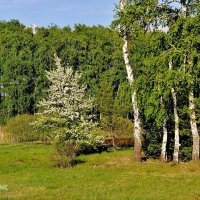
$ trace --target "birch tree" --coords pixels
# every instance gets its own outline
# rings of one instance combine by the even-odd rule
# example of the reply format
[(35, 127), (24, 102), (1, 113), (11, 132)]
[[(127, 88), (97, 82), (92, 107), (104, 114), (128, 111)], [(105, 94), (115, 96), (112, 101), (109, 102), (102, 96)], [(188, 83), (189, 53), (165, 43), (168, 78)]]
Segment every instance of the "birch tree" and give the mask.
[[(173, 161), (177, 163), (179, 160), (179, 149), (180, 145), (179, 136), (179, 121), (180, 121), (178, 113), (177, 104), (177, 95), (175, 90), (173, 86), (171, 89), (171, 92), (173, 101), (174, 117), (175, 128), (174, 131), (175, 136), (174, 139), (174, 146)], [(171, 60), (169, 63), (169, 70), (172, 70), (173, 69), (173, 65)]]
[[(191, 34), (183, 27), (186, 27), (187, 21), (191, 18), (193, 18), (199, 14), (199, 10), (200, 2), (199, 0), (191, 0), (193, 1), (185, 0), (181, 0), (179, 1), (166, 1), (169, 3), (174, 2), (179, 3), (180, 9), (178, 15), (178, 20), (176, 20), (175, 24), (178, 24), (177, 25), (176, 29), (178, 26), (183, 28), (181, 32), (179, 32), (179, 41), (177, 37), (175, 46), (180, 50), (178, 51), (182, 52), (182, 55), (183, 59), (182, 60), (183, 72), (187, 74), (191, 77), (188, 83), (189, 87), (188, 96), (188, 103), (191, 131), (193, 140), (193, 144), (192, 159), (195, 160), (199, 160), (199, 136), (196, 117), (194, 91), (193, 92), (194, 87), (192, 73), (193, 73), (194, 63), (193, 64), (194, 57), (192, 56), (194, 49), (193, 41), (196, 36), (195, 34), (189, 37), (187, 36)], [(176, 143), (176, 139), (178, 140), (178, 137), (176, 135), (176, 129), (175, 132), (175, 148), (179, 147), (178, 146), (178, 141)], [(192, 32), (197, 33), (198, 35), (198, 31), (194, 31), (195, 27), (194, 26)], [(175, 123), (177, 123), (176, 120), (177, 117), (175, 117)], [(174, 95), (172, 94), (175, 98), (175, 93)], [(178, 124), (174, 126), (176, 127)]]
[[(136, 0), (128, 1), (122, 0), (120, 1), (121, 25), (121, 31), (123, 34), (124, 40), (123, 51), (123, 55), (129, 82), (132, 89), (132, 103), (134, 115), (134, 124), (135, 128), (134, 132), (135, 146), (135, 155), (138, 155), (141, 150), (141, 146), (142, 126), (141, 121), (140, 110), (137, 98), (138, 97), (137, 92), (137, 88), (135, 82), (137, 78), (134, 71), (130, 61), (130, 56), (131, 43), (133, 44), (135, 38), (137, 41), (137, 37), (142, 37), (138, 35), (141, 35), (147, 33), (150, 31), (156, 30), (158, 22), (158, 15), (160, 11), (158, 8), (160, 7), (158, 1), (154, 0), (148, 1), (134, 1)], [(133, 54), (135, 52), (131, 52)]]
[[(199, 136), (196, 119), (195, 104), (194, 96), (193, 87), (194, 86), (190, 85), (189, 94), (189, 112), (191, 129), (193, 140), (193, 147), (192, 156), (192, 160), (199, 160)], [(195, 10), (195, 6), (198, 7), (200, 3), (200, 1), (190, 1), (184, 0), (186, 1), (181, 0), (183, 1), (180, 1), (181, 7), (181, 13), (184, 18), (187, 18), (190, 14), (194, 14), (196, 9)], [(190, 56), (187, 56), (188, 61), (189, 69), (193, 68), (193, 64), (191, 60), (190, 59), (189, 60)], [(191, 52), (190, 53), (191, 55)]]
[[(131, 88), (132, 88), (132, 92), (131, 97), (133, 110), (134, 116), (134, 157), (136, 161), (141, 161), (141, 153), (142, 143), (141, 139), (142, 135), (142, 127), (140, 117), (140, 113), (137, 101), (137, 93), (136, 89), (133, 89), (134, 83), (134, 74), (130, 63), (129, 56), (129, 46), (130, 44), (128, 32), (126, 31), (126, 27), (120, 27), (122, 28), (124, 32), (124, 36), (123, 38), (124, 42), (123, 47), (123, 54), (125, 66), (126, 67), (127, 77), (128, 80)], [(120, 10), (122, 14), (122, 16), (125, 11), (124, 9), (125, 7), (125, 0), (120, 0)]]
[[(168, 137), (167, 122), (166, 117), (164, 116), (162, 128), (163, 133), (162, 144), (161, 151), (160, 160), (163, 161), (167, 161), (167, 143)], [(165, 108), (163, 101), (163, 97), (161, 95), (161, 99), (160, 102), (161, 100), (161, 105), (164, 110)]]

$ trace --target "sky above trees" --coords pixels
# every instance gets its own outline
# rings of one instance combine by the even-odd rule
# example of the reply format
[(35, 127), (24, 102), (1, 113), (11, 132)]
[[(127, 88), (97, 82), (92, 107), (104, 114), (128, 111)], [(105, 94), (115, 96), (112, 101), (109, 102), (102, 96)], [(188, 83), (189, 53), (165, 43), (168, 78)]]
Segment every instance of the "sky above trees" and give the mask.
[(113, 11), (115, 8), (115, 3), (117, 3), (117, 0), (0, 0), (0, 14), (1, 12), (0, 20), (5, 20), (18, 19), (22, 23), (26, 25), (35, 24), (39, 26), (47, 26), (52, 24), (52, 23), (62, 27), (68, 25), (72, 27), (75, 23), (79, 23), (89, 25), (88, 26), (102, 24), (100, 25), (108, 26), (113, 19), (114, 12)]

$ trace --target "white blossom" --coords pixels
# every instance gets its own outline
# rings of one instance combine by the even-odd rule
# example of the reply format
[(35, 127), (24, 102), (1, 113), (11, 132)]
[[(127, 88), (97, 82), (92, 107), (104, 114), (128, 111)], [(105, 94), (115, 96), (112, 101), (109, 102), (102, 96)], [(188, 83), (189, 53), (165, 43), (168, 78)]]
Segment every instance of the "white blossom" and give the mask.
[[(91, 134), (91, 129), (96, 125), (91, 121), (92, 114), (88, 114), (91, 113), (93, 107), (94, 107), (92, 98), (86, 98), (86, 85), (80, 85), (81, 74), (77, 72), (74, 72), (71, 66), (64, 67), (61, 65), (61, 61), (55, 54), (55, 59), (56, 69), (46, 73), (48, 79), (51, 83), (47, 90), (47, 94), (46, 98), (41, 101), (39, 105), (42, 111), (40, 114), (40, 124), (45, 128), (52, 128), (57, 126), (58, 128), (55, 134), (57, 138), (59, 134), (63, 135), (63, 133), (67, 135), (78, 143), (91, 141), (96, 139)], [(102, 141), (99, 136), (96, 141)], [(51, 123), (47, 123), (48, 120)]]

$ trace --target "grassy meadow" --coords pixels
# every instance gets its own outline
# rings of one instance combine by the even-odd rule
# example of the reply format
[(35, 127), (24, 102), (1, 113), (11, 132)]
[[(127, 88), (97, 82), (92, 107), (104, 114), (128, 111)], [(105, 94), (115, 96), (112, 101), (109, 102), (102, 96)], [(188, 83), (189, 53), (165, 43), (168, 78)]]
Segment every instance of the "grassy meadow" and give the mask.
[(155, 160), (148, 160), (147, 162), (137, 163), (132, 160), (132, 149), (109, 152), (105, 152), (101, 154), (86, 155), (78, 157), (82, 162), (73, 168), (61, 169), (51, 167), (50, 156), (53, 150), (53, 146), (39, 143), (20, 143), (22, 144), (4, 145), (0, 145), (0, 185), (7, 185), (7, 190), (0, 190), (0, 200), (17, 199), (21, 200), (32, 199), (44, 200), (48, 199), (57, 200), (143, 200), (200, 200), (200, 162), (193, 162), (176, 164), (170, 163), (161, 163)]

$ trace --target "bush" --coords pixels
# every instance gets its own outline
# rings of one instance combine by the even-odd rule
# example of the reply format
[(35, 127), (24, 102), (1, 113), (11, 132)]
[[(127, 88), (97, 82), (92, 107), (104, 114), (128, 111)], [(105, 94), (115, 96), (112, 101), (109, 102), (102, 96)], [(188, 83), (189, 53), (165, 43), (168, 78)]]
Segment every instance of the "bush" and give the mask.
[(51, 159), (53, 163), (53, 166), (56, 167), (64, 168), (67, 167), (73, 167), (77, 162), (76, 156), (78, 151), (78, 145), (76, 145), (74, 141), (70, 140), (65, 140), (64, 138), (60, 137), (59, 137), (55, 143), (56, 152), (52, 154)]
[(144, 152), (148, 155), (147, 156), (155, 159), (160, 157), (161, 147), (161, 145), (160, 144), (156, 144), (150, 143), (147, 147), (147, 152)]
[(181, 160), (181, 161), (185, 162), (191, 160), (192, 160), (192, 147), (184, 147), (180, 149), (180, 153), (179, 156)]
[(59, 154), (60, 153), (56, 152), (52, 154), (51, 158), (53, 165), (53, 167), (65, 168), (72, 167), (77, 164), (77, 160), (67, 156)]
[[(143, 150), (146, 156), (149, 158), (159, 159), (160, 157), (161, 150), (162, 136), (162, 130), (151, 128), (152, 129), (148, 128), (150, 129), (148, 131), (144, 131), (143, 136)], [(153, 126), (150, 122), (148, 127), (153, 127)]]
[(108, 151), (109, 146), (105, 144), (102, 143), (98, 144), (94, 145), (96, 146), (87, 143), (83, 143), (79, 145), (79, 149), (78, 150), (77, 155), (84, 154), (86, 155), (96, 153), (100, 153), (104, 151)]
[(103, 130), (107, 132), (107, 137), (112, 137), (129, 138), (133, 136), (133, 131), (134, 129), (133, 122), (130, 120), (117, 115), (114, 115), (110, 116), (102, 116), (100, 124)]
[(77, 156), (81, 154), (87, 154), (104, 151), (106, 147), (107, 146), (103, 145), (103, 141), (101, 137), (96, 136), (92, 134), (86, 133), (85, 134), (80, 132), (73, 132), (73, 128), (71, 133), (67, 132), (60, 133), (54, 138), (56, 152), (51, 155), (51, 159), (53, 163), (53, 166), (63, 168), (68, 167), (72, 167), (78, 163)]
[(134, 146), (134, 139), (132, 138), (117, 138), (113, 137), (112, 139), (105, 139), (104, 144), (105, 145), (109, 148), (129, 148)]
[(46, 116), (38, 114), (37, 114), (37, 118), (36, 119), (32, 124), (39, 134), (40, 136), (40, 140), (45, 141), (53, 141), (58, 133), (63, 131), (64, 127), (68, 126), (66, 125), (68, 124), (64, 121), (59, 119), (55, 119), (54, 115)]
[(9, 119), (7, 123), (3, 128), (4, 136), (4, 140), (5, 140), (10, 143), (11, 142), (26, 142), (35, 141), (40, 139), (40, 135), (34, 126), (30, 124), (32, 123), (36, 120), (37, 116), (36, 116), (24, 114), (22, 115), (20, 115), (14, 118)]

